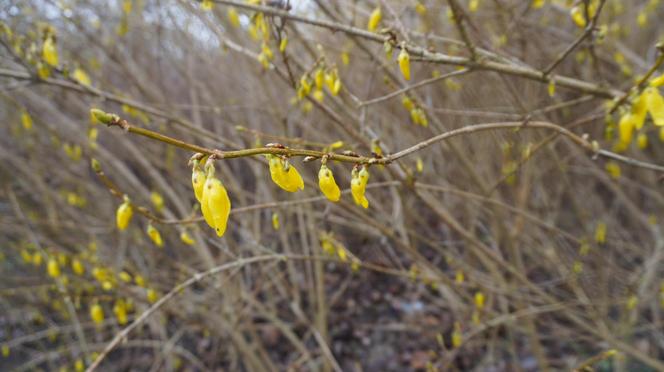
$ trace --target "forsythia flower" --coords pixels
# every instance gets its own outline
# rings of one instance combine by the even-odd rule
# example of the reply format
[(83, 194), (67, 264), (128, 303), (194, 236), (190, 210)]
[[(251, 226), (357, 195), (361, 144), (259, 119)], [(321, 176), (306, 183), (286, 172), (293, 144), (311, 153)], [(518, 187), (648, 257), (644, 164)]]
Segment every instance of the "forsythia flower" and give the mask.
[(118, 299), (115, 303), (113, 309), (119, 325), (123, 325), (127, 323), (128, 322), (127, 311), (127, 307), (125, 301), (122, 299)]
[(660, 126), (664, 126), (664, 98), (660, 94), (657, 88), (650, 87), (645, 90), (646, 99), (645, 97), (647, 109), (655, 125)]
[(79, 68), (76, 68), (72, 74), (72, 78), (79, 83), (86, 86), (90, 86), (91, 84), (91, 80), (89, 76), (86, 72)]
[(91, 306), (90, 311), (90, 315), (95, 324), (100, 325), (104, 320), (104, 313), (102, 308), (99, 304), (95, 304)]
[(155, 303), (158, 299), (159, 297), (157, 291), (151, 288), (148, 288), (146, 292), (146, 296), (149, 303)]
[(280, 226), (279, 215), (278, 213), (273, 213), (272, 216), (272, 225), (274, 229), (275, 230), (279, 230)]
[(331, 170), (325, 165), (322, 165), (319, 171), (318, 175), (319, 181), (319, 185), (320, 189), (327, 198), (332, 201), (335, 202), (339, 200), (341, 195), (340, 190), (335, 180)]
[(60, 268), (58, 263), (56, 259), (52, 258), (48, 260), (47, 269), (48, 275), (54, 278), (58, 278), (61, 274)]
[(58, 67), (58, 56), (57, 51), (54, 40), (52, 34), (46, 37), (43, 43), (42, 50), (42, 57), (44, 61), (49, 65), (54, 67)]
[(619, 138), (620, 142), (627, 145), (627, 144), (631, 143), (632, 138), (636, 123), (634, 115), (630, 112), (623, 115), (620, 119), (618, 126), (619, 134)]
[(218, 236), (223, 236), (226, 230), (227, 223), (231, 208), (231, 203), (226, 190), (221, 181), (214, 176), (214, 166), (210, 164), (203, 192), (201, 203), (205, 219), (208, 224), (215, 229)]
[(192, 184), (194, 192), (196, 199), (200, 202), (202, 198), (203, 191), (206, 178), (205, 172), (199, 166), (197, 160), (193, 166), (192, 175)]
[(485, 297), (483, 293), (481, 292), (476, 292), (474, 298), (476, 308), (480, 310), (484, 308), (485, 302)]
[(378, 7), (374, 9), (369, 18), (367, 26), (367, 29), (372, 32), (376, 30), (382, 18), (382, 14), (381, 9), (382, 8)]
[(214, 2), (213, 4), (212, 0), (203, 0), (201, 4), (201, 8), (204, 10), (211, 10), (214, 6)]
[(71, 263), (72, 271), (76, 274), (80, 276), (81, 274), (82, 276), (85, 271), (85, 269), (82, 263), (78, 258), (74, 258)]
[(570, 14), (575, 24), (579, 27), (585, 27), (586, 25), (586, 21), (584, 13), (581, 7), (579, 6), (575, 6), (570, 10)]
[(279, 47), (279, 51), (282, 53), (284, 53), (288, 44), (288, 39), (285, 35), (280, 42)]
[(160, 233), (152, 224), (149, 224), (147, 228), (147, 233), (150, 238), (153, 242), (153, 243), (159, 247), (163, 247), (164, 243)]
[(195, 241), (187, 232), (188, 231), (182, 231), (180, 235), (180, 240), (184, 243), (188, 245), (192, 245), (196, 242)]
[(269, 155), (269, 167), (272, 180), (283, 189), (289, 192), (294, 192), (304, 189), (304, 183), (302, 178), (298, 171), (291, 165), (277, 156)]
[(25, 130), (31, 130), (33, 126), (33, 122), (31, 116), (25, 111), (23, 111), (21, 115), (21, 122)]
[(151, 194), (151, 200), (157, 212), (159, 212), (163, 209), (164, 205), (164, 201), (162, 195), (155, 191), (154, 190)]
[(403, 75), (406, 80), (410, 80), (410, 57), (408, 53), (404, 47), (402, 46), (401, 50), (398, 56), (398, 63), (401, 71)]
[(133, 212), (132, 207), (128, 198), (129, 197), (125, 197), (125, 201), (118, 208), (116, 214), (116, 223), (119, 230), (121, 231), (126, 229), (132, 217)]
[(353, 169), (352, 173), (351, 184), (351, 191), (354, 200), (357, 205), (360, 205), (364, 208), (368, 208), (369, 202), (365, 195), (365, 191), (367, 183), (369, 178), (369, 174), (366, 167), (362, 167), (362, 170), (358, 170), (357, 168)]
[(234, 7), (230, 7), (227, 12), (227, 15), (232, 26), (236, 28), (240, 26), (239, 16), (236, 9)]

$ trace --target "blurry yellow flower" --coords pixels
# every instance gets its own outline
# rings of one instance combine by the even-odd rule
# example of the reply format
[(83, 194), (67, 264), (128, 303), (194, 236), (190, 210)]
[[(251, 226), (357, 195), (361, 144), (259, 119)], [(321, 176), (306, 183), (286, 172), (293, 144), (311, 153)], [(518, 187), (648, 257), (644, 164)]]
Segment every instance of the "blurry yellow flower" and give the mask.
[(121, 231), (126, 229), (132, 217), (133, 213), (132, 207), (128, 198), (125, 197), (125, 201), (119, 206), (116, 212), (116, 223), (119, 230)]
[(599, 244), (604, 244), (606, 241), (607, 227), (605, 223), (601, 222), (597, 224), (595, 232), (595, 241)]
[(53, 278), (58, 278), (61, 274), (60, 268), (56, 258), (50, 258), (48, 261), (47, 265), (47, 269), (48, 275), (52, 277)]
[(153, 242), (153, 243), (159, 247), (163, 247), (164, 243), (161, 235), (159, 231), (151, 224), (149, 224), (147, 228), (147, 233), (150, 238)]
[(279, 214), (277, 213), (273, 213), (272, 216), (272, 225), (274, 230), (279, 230), (280, 226)]
[(159, 212), (163, 209), (164, 205), (164, 200), (162, 196), (162, 195), (155, 191), (152, 191), (150, 198), (157, 212)]
[(616, 162), (610, 161), (606, 163), (605, 167), (610, 176), (614, 179), (616, 179), (620, 178), (621, 174), (621, 168)]
[(23, 110), (21, 114), (21, 122), (23, 127), (27, 130), (31, 130), (33, 126), (33, 122), (31, 117), (28, 113), (27, 111)]
[(239, 17), (237, 10), (233, 7), (229, 7), (227, 13), (228, 18), (232, 26), (236, 28), (240, 26), (240, 22)]
[(119, 325), (123, 325), (127, 323), (128, 322), (127, 311), (127, 307), (125, 301), (122, 299), (118, 299), (115, 303), (113, 309), (113, 311), (117, 319)]
[(648, 136), (644, 133), (639, 133), (637, 137), (637, 145), (639, 149), (646, 149), (648, 145)]
[(97, 303), (96, 303), (91, 306), (90, 310), (90, 314), (91, 318), (95, 324), (100, 325), (104, 320), (104, 312), (102, 306)]
[(402, 47), (397, 59), (402, 74), (406, 80), (410, 80), (410, 58), (409, 54), (403, 46)]
[(451, 336), (452, 346), (453, 348), (457, 348), (461, 346), (463, 340), (462, 337), (462, 333), (460, 324), (457, 322), (454, 323), (454, 328)]
[(574, 22), (578, 27), (582, 28), (586, 26), (586, 21), (585, 17), (584, 12), (581, 6), (575, 6), (570, 10), (570, 14)]
[(72, 271), (77, 275), (83, 275), (83, 274), (85, 271), (84, 265), (82, 263), (78, 258), (74, 258), (71, 263)]
[(284, 53), (288, 44), (288, 39), (285, 35), (281, 40), (279, 46), (279, 51), (282, 53)]
[(485, 297), (483, 293), (481, 292), (476, 292), (474, 298), (476, 308), (480, 310), (484, 308), (485, 302)]
[(44, 61), (49, 65), (53, 67), (58, 67), (58, 55), (53, 36), (49, 34), (46, 38), (43, 43), (42, 50), (42, 57)]
[(319, 185), (320, 189), (326, 197), (330, 200), (334, 202), (339, 201), (341, 193), (339, 188), (335, 180), (332, 172), (326, 165), (322, 165), (319, 171), (318, 175), (319, 181)]
[(73, 71), (72, 76), (72, 78), (76, 81), (82, 85), (89, 86), (91, 85), (91, 80), (87, 73), (83, 70), (81, 68), (77, 68)]
[(214, 6), (214, 4), (212, 0), (202, 0), (201, 4), (201, 8), (204, 10), (212, 10)]
[(631, 112), (627, 112), (621, 116), (618, 126), (619, 134), (619, 139), (621, 143), (626, 144), (631, 143), (636, 123), (635, 117)]
[(643, 92), (646, 96), (646, 103), (647, 109), (655, 125), (660, 126), (664, 126), (664, 98), (660, 94), (657, 88), (649, 87)]
[(374, 9), (369, 18), (367, 26), (367, 29), (372, 32), (376, 31), (377, 28), (382, 18), (382, 14), (381, 9), (382, 8), (378, 7)]
[(146, 291), (146, 297), (149, 303), (154, 303), (158, 300), (159, 296), (156, 290), (152, 289), (153, 288), (148, 288)]
[(191, 245), (195, 244), (195, 240), (188, 234), (188, 232), (183, 230), (180, 235), (180, 240), (187, 245)]

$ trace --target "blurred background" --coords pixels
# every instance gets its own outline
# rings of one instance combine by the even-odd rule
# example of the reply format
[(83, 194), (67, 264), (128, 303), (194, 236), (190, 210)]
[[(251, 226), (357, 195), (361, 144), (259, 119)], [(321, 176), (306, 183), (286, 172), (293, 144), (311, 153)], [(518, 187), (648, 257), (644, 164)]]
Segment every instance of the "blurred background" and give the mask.
[[(530, 128), (473, 131), (429, 145), (387, 166), (370, 166), (367, 210), (355, 204), (349, 191), (352, 163), (328, 162), (343, 193), (340, 202), (328, 202), (318, 188), (319, 160), (289, 159), (306, 181), (303, 192), (287, 193), (272, 182), (266, 159), (257, 156), (215, 161), (217, 177), (224, 182), (233, 205), (226, 234), (220, 238), (202, 221), (191, 183), (190, 151), (101, 124), (89, 114), (92, 107), (116, 114), (131, 124), (210, 149), (235, 150), (276, 143), (293, 148), (387, 156), (450, 130), (487, 123), (549, 122), (592, 140), (603, 149), (651, 164), (664, 164), (664, 134), (649, 115), (642, 127), (622, 133), (618, 124), (638, 96), (632, 95), (612, 114), (610, 109), (646, 76), (662, 74), (656, 44), (662, 39), (664, 10), (659, 0), (539, 0), (297, 1), (89, 0), (4, 0), (0, 8), (0, 369), (82, 371), (100, 358), (99, 370), (382, 371), (427, 370), (525, 371), (553, 370), (664, 371), (664, 252), (662, 172), (596, 156), (553, 130)], [(397, 62), (400, 43), (450, 57), (458, 64), (410, 54), (410, 80), (405, 80)], [(116, 227), (116, 212), (126, 194), (132, 202), (133, 217), (124, 231)], [(102, 351), (130, 323), (132, 331), (108, 353)], [(170, 292), (195, 274), (223, 267), (175, 292)], [(279, 13), (328, 22), (320, 28)], [(161, 248), (146, 232), (149, 226), (161, 233)]]

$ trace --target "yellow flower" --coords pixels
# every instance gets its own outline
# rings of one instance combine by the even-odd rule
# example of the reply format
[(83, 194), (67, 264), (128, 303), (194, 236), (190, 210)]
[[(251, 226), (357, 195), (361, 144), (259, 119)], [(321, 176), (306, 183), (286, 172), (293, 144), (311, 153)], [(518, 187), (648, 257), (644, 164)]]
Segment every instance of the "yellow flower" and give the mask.
[(646, 102), (647, 110), (650, 114), (655, 125), (660, 126), (664, 126), (664, 98), (660, 94), (657, 88), (650, 87), (645, 90), (644, 94), (646, 95)]
[(655, 78), (653, 78), (650, 82), (650, 86), (655, 87), (659, 87), (663, 85), (664, 85), (664, 74), (663, 74)]
[(648, 96), (644, 93), (639, 95), (633, 103), (631, 107), (631, 112), (633, 116), (634, 123), (635, 129), (640, 129), (643, 127), (647, 113), (647, 102)]
[(415, 108), (415, 106), (412, 100), (409, 96), (404, 95), (401, 102), (404, 108), (410, 112), (411, 110)]
[(369, 178), (369, 174), (365, 166), (361, 168), (363, 169), (359, 172), (357, 168), (353, 169), (351, 179), (351, 191), (354, 200), (357, 205), (360, 205), (364, 208), (368, 208), (369, 202), (365, 195), (366, 186)]
[(54, 40), (52, 35), (50, 35), (43, 41), (42, 52), (42, 57), (44, 61), (49, 65), (53, 67), (58, 67), (58, 55)]
[(453, 348), (457, 348), (461, 346), (463, 340), (462, 337), (462, 333), (460, 324), (456, 321), (454, 324), (454, 329), (451, 336), (452, 342), (452, 346)]
[(422, 173), (423, 171), (424, 164), (422, 159), (418, 157), (416, 161), (416, 169), (418, 173)]
[(33, 122), (31, 117), (28, 113), (28, 112), (24, 110), (21, 115), (21, 122), (25, 130), (31, 130), (33, 126)]
[(616, 179), (620, 178), (621, 174), (621, 169), (619, 165), (615, 162), (614, 161), (610, 161), (606, 163), (605, 167), (610, 176), (614, 179)]
[(113, 311), (117, 319), (119, 325), (123, 325), (127, 323), (128, 322), (127, 311), (127, 307), (125, 301), (122, 299), (118, 299), (115, 303), (113, 309)]
[(61, 274), (60, 268), (58, 263), (56, 259), (51, 257), (48, 261), (47, 265), (47, 269), (48, 275), (54, 278), (58, 278)]
[(89, 86), (91, 85), (91, 80), (87, 73), (83, 70), (81, 68), (77, 68), (73, 71), (72, 76), (72, 78), (76, 81), (82, 85)]
[(272, 216), (272, 225), (274, 229), (275, 230), (279, 230), (280, 226), (279, 214), (277, 213), (273, 213)]
[(212, 0), (202, 0), (201, 7), (204, 10), (212, 10), (214, 6), (214, 2), (213, 4)]
[(469, 11), (471, 12), (475, 12), (478, 10), (479, 6), (479, 0), (470, 0), (469, 5)]
[(476, 292), (474, 298), (476, 308), (480, 310), (484, 308), (485, 302), (485, 297), (483, 293), (481, 292)]
[(146, 292), (146, 297), (149, 303), (154, 303), (158, 300), (159, 296), (156, 290), (152, 289), (153, 288), (148, 288)]
[(646, 149), (648, 145), (648, 138), (646, 134), (644, 133), (639, 133), (637, 137), (637, 145), (639, 149)]
[(198, 164), (195, 164), (192, 171), (192, 184), (194, 192), (196, 199), (200, 202), (202, 198), (203, 191), (206, 178), (205, 172), (202, 170)]
[(126, 283), (130, 283), (132, 281), (132, 277), (131, 276), (128, 272), (124, 271), (123, 271), (119, 273), (118, 276), (122, 281)]
[(81, 274), (82, 276), (85, 271), (85, 269), (82, 263), (78, 258), (74, 258), (71, 263), (72, 271), (76, 274), (80, 276)]
[(549, 81), (548, 88), (548, 93), (550, 97), (553, 97), (555, 95), (556, 87), (555, 81), (554, 79), (550, 79)]
[(304, 189), (304, 183), (302, 178), (298, 171), (291, 165), (277, 156), (269, 156), (269, 167), (272, 180), (283, 189), (289, 192), (294, 192)]
[(618, 126), (619, 134), (619, 139), (621, 143), (626, 144), (631, 143), (636, 123), (634, 115), (630, 112), (624, 114), (620, 119)]
[(164, 243), (160, 233), (152, 224), (149, 224), (147, 228), (147, 233), (150, 238), (153, 242), (153, 243), (159, 247), (163, 247)]
[(586, 26), (586, 21), (583, 9), (579, 6), (575, 6), (570, 10), (570, 14), (574, 22), (578, 27), (582, 28)]
[(126, 229), (132, 217), (133, 213), (132, 207), (128, 198), (125, 196), (125, 201), (119, 206), (116, 212), (116, 223), (119, 230), (121, 231)]
[(237, 10), (233, 7), (229, 7), (227, 13), (228, 18), (232, 26), (236, 28), (240, 26), (240, 22), (239, 17)]
[(597, 224), (597, 225), (595, 233), (595, 239), (598, 244), (604, 244), (606, 241), (607, 227), (605, 223), (601, 222)]
[(545, 0), (533, 0), (532, 5), (533, 8), (536, 9), (542, 8), (545, 4)]
[(314, 76), (314, 80), (315, 86), (317, 90), (321, 90), (323, 89), (324, 79), (324, 72), (322, 68), (319, 68), (315, 71)]
[(95, 324), (100, 325), (104, 320), (104, 312), (102, 307), (97, 303), (96, 303), (90, 307), (90, 315)]
[(403, 46), (402, 47), (397, 59), (402, 74), (406, 80), (410, 80), (410, 58), (409, 54)]
[(341, 193), (339, 188), (335, 180), (332, 172), (326, 165), (322, 165), (319, 171), (318, 175), (319, 181), (319, 185), (320, 189), (326, 197), (330, 200), (334, 202), (339, 201)]
[(134, 278), (135, 283), (140, 287), (145, 287), (146, 283), (144, 278), (141, 275), (137, 274), (136, 274)]
[(180, 240), (187, 245), (191, 245), (195, 244), (195, 240), (188, 234), (188, 232), (183, 230), (180, 235)]
[(214, 168), (211, 166), (205, 185), (204, 195), (202, 203), (207, 204), (208, 215), (218, 236), (223, 236), (226, 230), (227, 223), (231, 208), (231, 203), (226, 190), (222, 183), (218, 178), (214, 177)]
[(6, 358), (10, 355), (10, 349), (8, 345), (4, 344), (2, 346), (2, 356)]
[(288, 44), (288, 39), (285, 35), (280, 42), (279, 47), (279, 51), (282, 53), (284, 53)]
[(151, 194), (151, 200), (157, 212), (159, 212), (163, 209), (164, 205), (164, 201), (162, 195), (155, 191), (154, 190)]
[(369, 31), (374, 32), (377, 28), (382, 18), (382, 14), (381, 9), (382, 8), (378, 7), (373, 10), (373, 11), (370, 16), (368, 21), (367, 28)]

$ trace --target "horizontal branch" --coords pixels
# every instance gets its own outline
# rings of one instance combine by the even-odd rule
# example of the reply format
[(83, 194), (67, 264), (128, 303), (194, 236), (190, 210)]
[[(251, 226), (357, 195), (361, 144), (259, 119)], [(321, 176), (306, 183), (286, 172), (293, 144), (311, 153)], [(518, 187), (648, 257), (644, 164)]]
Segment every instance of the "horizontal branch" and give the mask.
[[(535, 68), (480, 59), (476, 61), (470, 58), (451, 56), (443, 53), (437, 52), (413, 44), (405, 43), (404, 47), (412, 57), (420, 57), (423, 61), (449, 65), (462, 66), (474, 69), (493, 71), (546, 83), (554, 81), (557, 86), (564, 87), (610, 99), (621, 97), (624, 93), (618, 90), (607, 88), (599, 84), (588, 82), (570, 77), (555, 75), (548, 76)], [(310, 25), (344, 33), (380, 43), (385, 43), (392, 39), (393, 35), (375, 33), (359, 28), (332, 21), (320, 20), (291, 13), (275, 7), (255, 5), (236, 0), (214, 0), (215, 3), (232, 6), (246, 10), (255, 11)]]
[(226, 151), (212, 149), (189, 143), (143, 128), (131, 125), (125, 120), (113, 114), (108, 114), (100, 110), (92, 109), (93, 113), (101, 122), (110, 126), (117, 126), (128, 132), (143, 136), (188, 150), (212, 156), (218, 159), (227, 159), (269, 154), (290, 157), (300, 156), (305, 157), (321, 158), (325, 157), (329, 160), (359, 164), (388, 164), (437, 143), (453, 137), (484, 131), (507, 129), (545, 129), (556, 132), (570, 139), (574, 144), (587, 150), (595, 155), (618, 161), (632, 166), (639, 167), (664, 173), (664, 166), (641, 161), (605, 150), (601, 149), (596, 141), (590, 141), (559, 125), (541, 121), (521, 121), (490, 123), (471, 125), (449, 131), (430, 138), (405, 149), (385, 157), (370, 157), (335, 153), (304, 149), (295, 149), (284, 147), (263, 147)]

